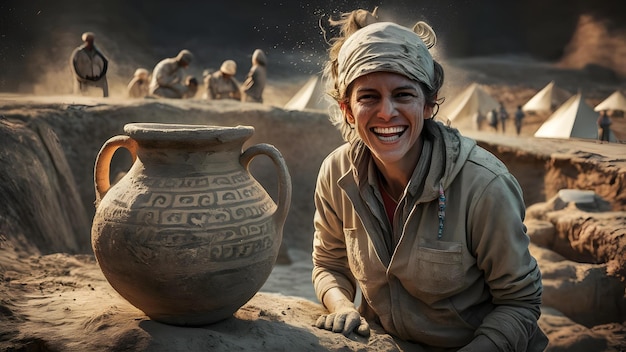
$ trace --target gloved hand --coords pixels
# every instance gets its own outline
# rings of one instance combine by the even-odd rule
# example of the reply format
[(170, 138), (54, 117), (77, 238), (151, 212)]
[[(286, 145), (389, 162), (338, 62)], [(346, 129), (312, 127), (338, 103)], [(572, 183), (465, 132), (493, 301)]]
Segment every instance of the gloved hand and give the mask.
[(352, 307), (342, 307), (334, 312), (327, 315), (323, 315), (318, 318), (316, 322), (316, 327), (343, 334), (344, 336), (348, 336), (353, 331), (362, 336), (369, 337), (370, 333), (369, 326), (365, 319), (361, 317), (358, 311)]
[(323, 303), (331, 313), (327, 315), (320, 316), (316, 322), (316, 327), (321, 328), (335, 332), (341, 332), (344, 336), (348, 336), (353, 331), (362, 336), (367, 337), (370, 335), (370, 331), (369, 326), (366, 320), (360, 316), (353, 303), (348, 297), (347, 292), (335, 286), (327, 291), (323, 299)]

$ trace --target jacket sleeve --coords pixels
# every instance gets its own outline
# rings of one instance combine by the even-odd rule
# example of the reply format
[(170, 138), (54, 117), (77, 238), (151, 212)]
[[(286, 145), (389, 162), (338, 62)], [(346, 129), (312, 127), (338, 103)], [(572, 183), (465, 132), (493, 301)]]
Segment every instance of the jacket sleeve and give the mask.
[(470, 214), (470, 248), (476, 258), (478, 267), (483, 271), (496, 308), (484, 318), (476, 333), (487, 335), (501, 350), (512, 351), (526, 351), (528, 342), (537, 334), (542, 334), (537, 325), (540, 312), (542, 289), (541, 274), (536, 261), (530, 254), (528, 249), (529, 241), (524, 223), (525, 209), (521, 188), (513, 176), (508, 172), (496, 176), (476, 198)]
[(334, 206), (338, 201), (342, 191), (338, 187), (332, 174), (328, 158), (321, 166), (317, 181), (314, 199), (316, 209), (314, 217), (314, 236), (312, 257), (313, 261), (312, 279), (317, 297), (322, 303), (325, 294), (330, 288), (337, 287), (341, 289), (350, 300), (354, 300), (356, 283), (349, 268), (343, 231), (343, 224), (340, 218), (338, 211)]

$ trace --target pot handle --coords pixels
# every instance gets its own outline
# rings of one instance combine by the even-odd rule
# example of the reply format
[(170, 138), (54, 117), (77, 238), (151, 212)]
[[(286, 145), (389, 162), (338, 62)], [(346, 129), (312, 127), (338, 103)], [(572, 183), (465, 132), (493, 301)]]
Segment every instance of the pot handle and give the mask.
[(137, 150), (138, 146), (135, 140), (127, 136), (120, 135), (113, 137), (106, 141), (97, 155), (94, 170), (94, 177), (96, 198), (95, 205), (97, 209), (100, 202), (110, 188), (110, 163), (115, 152), (121, 147), (126, 148), (130, 153), (134, 163), (137, 157)]
[(251, 146), (240, 155), (240, 162), (247, 170), (251, 160), (257, 155), (264, 154), (271, 158), (271, 159), (278, 170), (279, 181), (278, 186), (278, 209), (274, 215), (275, 217), (281, 233), (283, 229), (290, 206), (292, 193), (292, 187), (291, 178), (285, 161), (280, 152), (273, 145), (262, 143)]

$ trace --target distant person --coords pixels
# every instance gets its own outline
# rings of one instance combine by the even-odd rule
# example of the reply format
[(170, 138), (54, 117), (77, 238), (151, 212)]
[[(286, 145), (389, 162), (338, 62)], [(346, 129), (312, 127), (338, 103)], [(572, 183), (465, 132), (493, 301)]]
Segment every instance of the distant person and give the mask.
[(186, 85), (184, 70), (189, 66), (193, 59), (193, 54), (188, 50), (182, 49), (176, 57), (164, 59), (157, 64), (153, 71), (149, 89), (150, 94), (158, 97), (180, 99), (184, 98), (188, 93), (190, 87)]
[(500, 102), (499, 112), (499, 116), (501, 124), (502, 133), (504, 134), (505, 132), (506, 122), (508, 119), (508, 113), (502, 102)]
[(514, 115), (514, 121), (516, 130), (516, 134), (519, 136), (521, 132), (522, 122), (522, 121), (525, 116), (521, 105), (518, 105), (516, 111)]
[(74, 78), (74, 94), (81, 94), (85, 95), (88, 91), (90, 87), (94, 87), (102, 89), (103, 97), (108, 97), (109, 95), (106, 75), (108, 67), (108, 60), (95, 45), (95, 34), (91, 32), (86, 32), (82, 34), (82, 40), (84, 44), (76, 48), (71, 55), (70, 64)]
[(263, 99), (262, 95), (266, 84), (267, 76), (267, 62), (265, 54), (261, 49), (256, 49), (252, 56), (252, 66), (248, 74), (246, 79), (242, 85), (242, 102), (253, 102), (262, 103)]
[(472, 118), (473, 121), (475, 126), (476, 130), (482, 130), (482, 126), (485, 119), (486, 119), (484, 115), (480, 110), (477, 110), (474, 114)]
[(610, 142), (610, 127), (612, 123), (611, 119), (608, 115), (606, 110), (602, 110), (604, 111), (601, 111), (600, 115), (597, 121), (598, 126), (600, 129), (600, 142), (603, 143), (604, 141), (609, 142)]
[(209, 75), (205, 78), (205, 82), (207, 94), (206, 98), (212, 100), (231, 99), (240, 101), (241, 99), (240, 85), (235, 78), (237, 66), (234, 60), (225, 60), (222, 64), (219, 70)]
[(487, 119), (489, 124), (494, 130), (496, 133), (498, 130), (498, 113), (496, 109), (495, 108), (493, 109), (487, 113)]
[(149, 93), (149, 85), (150, 81), (149, 76), (150, 75), (148, 70), (144, 68), (137, 68), (132, 78), (127, 87), (128, 98), (142, 98), (146, 97)]

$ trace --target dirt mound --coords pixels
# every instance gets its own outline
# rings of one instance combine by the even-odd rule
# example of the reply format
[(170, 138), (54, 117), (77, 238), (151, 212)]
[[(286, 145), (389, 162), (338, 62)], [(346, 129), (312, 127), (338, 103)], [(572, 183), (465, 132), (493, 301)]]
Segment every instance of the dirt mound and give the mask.
[(611, 28), (610, 24), (599, 20), (590, 15), (582, 15), (579, 19), (571, 41), (566, 48), (563, 56), (559, 63), (560, 67), (580, 69), (585, 68), (591, 72), (591, 73), (609, 80), (618, 81), (617, 76), (626, 77), (626, 65), (624, 65), (624, 58), (626, 55), (626, 30), (619, 28)]

